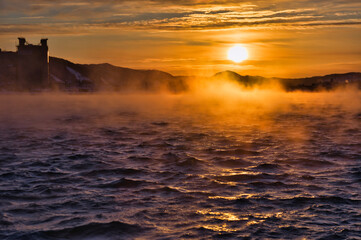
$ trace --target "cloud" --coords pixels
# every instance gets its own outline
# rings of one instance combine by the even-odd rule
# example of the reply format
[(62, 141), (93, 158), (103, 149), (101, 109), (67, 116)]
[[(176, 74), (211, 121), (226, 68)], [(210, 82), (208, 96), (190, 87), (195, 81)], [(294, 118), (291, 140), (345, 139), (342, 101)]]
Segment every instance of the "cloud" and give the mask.
[(65, 1), (55, 0), (36, 0), (32, 1), (22, 0), (0, 0), (0, 30), (4, 30), (4, 33), (19, 32), (38, 32), (46, 34), (53, 34), (52, 28), (57, 27), (58, 34), (73, 32), (81, 34), (97, 30), (116, 29), (127, 29), (170, 30), (174, 31), (181, 30), (206, 30), (236, 28), (292, 28), (296, 27), (307, 28), (337, 26), (350, 26), (359, 27), (361, 20), (361, 12), (356, 9), (361, 9), (361, 2), (352, 0), (320, 0), (316, 2), (309, 0), (294, 1), (278, 0), (263, 1), (259, 0), (252, 1), (218, 0), (209, 1), (201, 0), (119, 0), (92, 0), (88, 1), (80, 0)]

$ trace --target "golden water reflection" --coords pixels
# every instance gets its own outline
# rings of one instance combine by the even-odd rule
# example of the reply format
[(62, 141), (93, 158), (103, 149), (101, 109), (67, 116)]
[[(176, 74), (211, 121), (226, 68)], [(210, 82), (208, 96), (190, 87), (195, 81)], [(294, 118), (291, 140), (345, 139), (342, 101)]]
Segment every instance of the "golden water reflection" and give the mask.
[[(210, 219), (214, 219), (226, 221), (230, 222), (234, 222), (238, 221), (246, 226), (260, 224), (271, 218), (282, 218), (285, 214), (284, 212), (266, 213), (248, 213), (244, 215), (240, 216), (236, 216), (236, 215), (232, 213), (215, 211), (210, 209), (203, 210), (199, 210), (195, 213), (205, 216)], [(239, 229), (229, 226), (225, 223), (220, 224), (216, 224), (212, 225), (208, 224), (202, 226), (203, 228), (219, 232), (229, 232), (238, 231)]]
[[(199, 210), (198, 209), (197, 214), (205, 215), (211, 218), (219, 219), (220, 220), (233, 221), (237, 221), (242, 220), (235, 215), (231, 213), (216, 212), (209, 210)], [(241, 219), (243, 220), (245, 219)]]

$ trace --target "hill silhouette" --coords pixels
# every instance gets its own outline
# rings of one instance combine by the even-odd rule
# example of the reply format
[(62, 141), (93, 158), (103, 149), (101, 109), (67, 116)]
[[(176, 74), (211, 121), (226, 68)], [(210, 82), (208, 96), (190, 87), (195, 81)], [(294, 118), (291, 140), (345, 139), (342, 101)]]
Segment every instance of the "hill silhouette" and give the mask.
[(78, 88), (82, 90), (104, 90), (127, 91), (137, 90), (150, 91), (157, 91), (168, 90), (174, 92), (184, 91), (186, 88), (182, 81), (168, 73), (156, 70), (136, 70), (128, 68), (118, 67), (107, 63), (101, 64), (75, 64), (69, 61), (60, 58), (50, 57), (50, 78), (59, 87), (63, 89)]
[(271, 79), (263, 78), (265, 77), (257, 76), (241, 75), (235, 72), (231, 71), (225, 71), (217, 73), (211, 78), (217, 80), (222, 80), (226, 79), (231, 81), (235, 81), (240, 84), (246, 87), (252, 87), (256, 85), (261, 85), (267, 83), (269, 83)]
[[(51, 84), (51, 88), (66, 91), (120, 91), (124, 92), (131, 91), (146, 91), (150, 92), (169, 91), (175, 93), (183, 92), (188, 90), (190, 83), (197, 77), (178, 76), (174, 76), (166, 72), (157, 70), (138, 70), (115, 66), (107, 63), (99, 64), (76, 64), (64, 59), (54, 57), (50, 57), (49, 64), (49, 76)], [(305, 78), (268, 78), (257, 76), (241, 75), (235, 72), (230, 71), (218, 72), (213, 76), (203, 79), (206, 81), (225, 80), (235, 82), (243, 87), (250, 88), (270, 84), (277, 83), (282, 86), (285, 90), (290, 91), (300, 90), (305, 91), (330, 90), (340, 86), (352, 84), (358, 86), (361, 90), (361, 73), (356, 72), (341, 74), (335, 74)], [(0, 55), (0, 90), (16, 90), (16, 52), (2, 52)]]
[(307, 91), (327, 90), (331, 90), (337, 87), (351, 84), (356, 85), (361, 89), (361, 73), (357, 72), (353, 72), (341, 74), (333, 74), (322, 76), (317, 76), (305, 78), (268, 78), (257, 76), (241, 75), (235, 72), (229, 71), (224, 71), (215, 74), (212, 79), (218, 80), (222, 80), (226, 79), (232, 81), (234, 81), (246, 87), (254, 87), (258, 85), (271, 85), (274, 83), (280, 84), (285, 90), (290, 91), (300, 90)]

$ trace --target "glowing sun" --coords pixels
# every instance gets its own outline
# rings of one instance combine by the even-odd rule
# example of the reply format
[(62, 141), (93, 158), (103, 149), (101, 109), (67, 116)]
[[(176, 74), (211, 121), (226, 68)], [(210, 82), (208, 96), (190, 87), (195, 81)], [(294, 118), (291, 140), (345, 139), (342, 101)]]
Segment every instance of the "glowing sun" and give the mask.
[(228, 51), (228, 59), (237, 63), (239, 63), (247, 59), (248, 59), (248, 52), (246, 48), (240, 45), (238, 45), (231, 47)]

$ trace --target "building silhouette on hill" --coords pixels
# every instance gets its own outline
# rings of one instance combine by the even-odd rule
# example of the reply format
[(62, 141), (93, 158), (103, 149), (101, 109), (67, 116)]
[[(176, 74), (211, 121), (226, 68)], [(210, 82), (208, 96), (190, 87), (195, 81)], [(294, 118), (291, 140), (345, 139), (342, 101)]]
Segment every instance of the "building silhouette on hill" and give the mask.
[(45, 88), (49, 86), (49, 52), (47, 42), (48, 39), (41, 39), (40, 44), (38, 45), (28, 44), (25, 38), (18, 38), (19, 42), (17, 49), (17, 56), (16, 73), (17, 87), (24, 90), (33, 89), (40, 89)]

